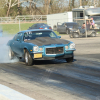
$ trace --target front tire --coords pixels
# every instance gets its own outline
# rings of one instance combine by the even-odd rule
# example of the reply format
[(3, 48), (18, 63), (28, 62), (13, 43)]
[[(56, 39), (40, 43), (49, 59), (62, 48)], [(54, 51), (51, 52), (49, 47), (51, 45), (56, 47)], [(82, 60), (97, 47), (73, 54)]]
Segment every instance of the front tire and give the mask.
[(66, 58), (67, 63), (69, 63), (73, 62), (73, 58), (75, 57), (69, 57), (71, 58)]
[(92, 34), (91, 32), (91, 37), (96, 37), (96, 33), (94, 31)]
[(30, 66), (33, 65), (33, 59), (27, 50), (25, 50), (25, 54), (24, 57), (26, 65)]
[(73, 33), (73, 37), (75, 38), (79, 38), (79, 34), (77, 33)]

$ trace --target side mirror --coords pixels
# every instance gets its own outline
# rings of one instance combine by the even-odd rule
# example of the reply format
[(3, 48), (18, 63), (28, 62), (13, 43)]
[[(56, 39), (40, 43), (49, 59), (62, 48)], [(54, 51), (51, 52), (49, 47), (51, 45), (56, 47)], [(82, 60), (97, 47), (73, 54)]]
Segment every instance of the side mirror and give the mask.
[(18, 38), (17, 41), (20, 41)]
[(61, 38), (61, 36), (57, 36), (60, 38)]

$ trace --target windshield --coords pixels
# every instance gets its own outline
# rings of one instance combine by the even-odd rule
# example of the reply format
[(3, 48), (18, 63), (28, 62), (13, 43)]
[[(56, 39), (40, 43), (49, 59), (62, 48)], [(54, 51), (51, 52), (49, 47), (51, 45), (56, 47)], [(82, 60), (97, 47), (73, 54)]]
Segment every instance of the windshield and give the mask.
[[(70, 28), (78, 28), (79, 27), (78, 23), (66, 23), (67, 27)], [(64, 25), (64, 24), (63, 23), (63, 25)]]
[(30, 31), (32, 32), (28, 32), (24, 33), (24, 40), (27, 39), (28, 40), (32, 40), (38, 37), (44, 37), (57, 38), (57, 35), (52, 31)]
[(94, 21), (100, 21), (100, 16), (90, 16), (91, 19), (92, 17)]
[(71, 28), (78, 28), (79, 27), (76, 23), (76, 26), (74, 23), (73, 25), (69, 25), (66, 27)]

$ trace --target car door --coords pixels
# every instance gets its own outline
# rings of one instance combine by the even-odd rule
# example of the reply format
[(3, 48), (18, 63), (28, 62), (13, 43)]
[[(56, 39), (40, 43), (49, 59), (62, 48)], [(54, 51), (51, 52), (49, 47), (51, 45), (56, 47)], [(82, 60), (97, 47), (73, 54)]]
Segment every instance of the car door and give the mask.
[(15, 42), (14, 40), (12, 48), (14, 52), (18, 55), (22, 55), (22, 51), (23, 53), (22, 49), (22, 45), (23, 37), (23, 32), (22, 34), (21, 32), (17, 34), (15, 38)]
[(57, 31), (61, 33), (65, 33), (66, 31), (66, 26), (65, 28), (64, 23), (61, 25), (58, 24), (57, 27)]

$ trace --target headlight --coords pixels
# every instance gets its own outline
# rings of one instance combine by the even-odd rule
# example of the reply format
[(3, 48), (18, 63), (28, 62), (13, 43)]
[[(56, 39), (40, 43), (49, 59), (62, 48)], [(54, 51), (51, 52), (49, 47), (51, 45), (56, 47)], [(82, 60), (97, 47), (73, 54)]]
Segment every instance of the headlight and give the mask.
[(34, 46), (33, 49), (33, 51), (38, 51), (39, 49), (39, 47), (38, 46)]
[(75, 44), (73, 43), (71, 43), (70, 46), (71, 49), (74, 49), (75, 48)]

